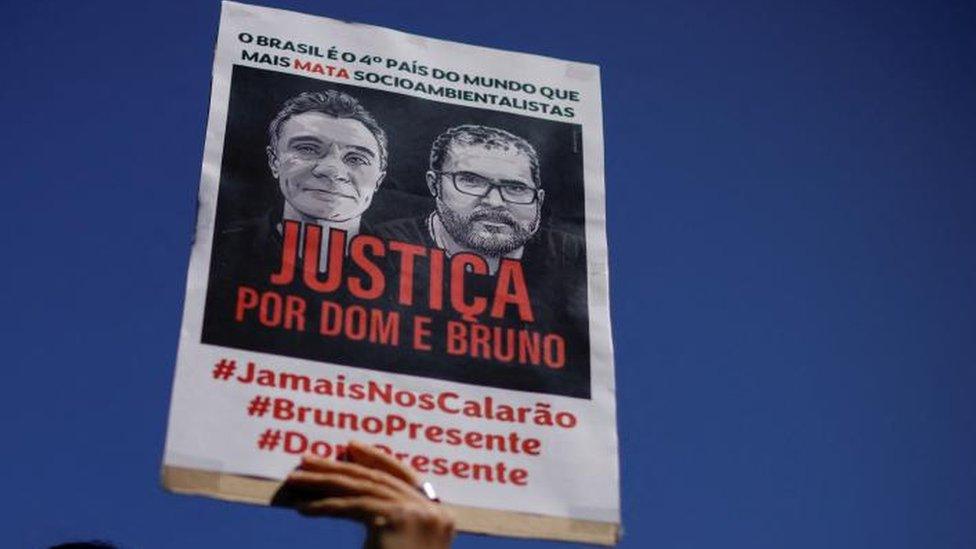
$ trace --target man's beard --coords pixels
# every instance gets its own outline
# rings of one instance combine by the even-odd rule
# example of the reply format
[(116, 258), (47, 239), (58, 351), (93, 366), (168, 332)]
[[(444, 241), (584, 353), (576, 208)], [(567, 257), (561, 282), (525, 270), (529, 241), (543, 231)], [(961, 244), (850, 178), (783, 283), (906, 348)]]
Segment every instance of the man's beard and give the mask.
[[(521, 223), (505, 209), (480, 209), (466, 217), (444, 206), (442, 201), (437, 200), (437, 212), (444, 226), (453, 239), (460, 244), (484, 255), (491, 256), (502, 256), (520, 248), (532, 237), (538, 227), (538, 209), (534, 221), (526, 223)], [(497, 233), (480, 230), (474, 224), (479, 221), (487, 221), (506, 224), (512, 229), (511, 233)]]

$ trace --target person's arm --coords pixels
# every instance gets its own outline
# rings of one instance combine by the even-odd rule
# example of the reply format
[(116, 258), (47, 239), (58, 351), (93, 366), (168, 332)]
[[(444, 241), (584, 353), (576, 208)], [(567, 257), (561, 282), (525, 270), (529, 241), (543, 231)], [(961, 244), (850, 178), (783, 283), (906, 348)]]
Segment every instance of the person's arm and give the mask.
[(353, 519), (364, 523), (368, 530), (365, 546), (370, 549), (448, 549), (454, 536), (454, 520), (448, 511), (438, 504), (428, 499), (418, 488), (419, 484), (415, 474), (393, 457), (362, 443), (350, 442), (347, 452), (348, 461), (342, 462), (310, 456), (303, 457), (300, 466), (286, 478), (284, 488), (302, 494), (301, 502), (295, 505), (299, 512), (308, 516), (329, 516)]

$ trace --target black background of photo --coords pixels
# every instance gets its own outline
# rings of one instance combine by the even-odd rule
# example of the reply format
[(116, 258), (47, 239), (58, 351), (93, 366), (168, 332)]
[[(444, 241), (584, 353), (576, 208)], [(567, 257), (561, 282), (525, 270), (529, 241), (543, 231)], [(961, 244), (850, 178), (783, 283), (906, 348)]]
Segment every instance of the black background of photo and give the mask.
[[(421, 296), (412, 308), (396, 303), (390, 287), (380, 299), (362, 303), (342, 290), (333, 294), (315, 294), (298, 281), (287, 287), (271, 287), (267, 276), (280, 265), (280, 251), (268, 258), (267, 251), (273, 247), (252, 236), (274, 216), (280, 216), (283, 200), (267, 165), (268, 125), (286, 100), (302, 92), (335, 89), (352, 95), (371, 113), (388, 135), (389, 157), (386, 177), (363, 218), (364, 228), (403, 218), (422, 218), (435, 208), (425, 181), (431, 144), (442, 131), (461, 124), (478, 124), (505, 129), (531, 142), (539, 155), (542, 186), (546, 191), (542, 217), (543, 228), (535, 240), (547, 242), (541, 235), (553, 228), (582, 243), (584, 239), (584, 204), (581, 126), (416, 98), (397, 93), (323, 82), (316, 79), (235, 65), (233, 70), (221, 170), (213, 247), (202, 336), (203, 343), (360, 367), (504, 388), (586, 398), (591, 398), (585, 260), (581, 243), (579, 258), (570, 261), (561, 253), (526, 254), (547, 267), (541, 272), (525, 272), (536, 321), (527, 323), (510, 314), (503, 319), (482, 321), (487, 325), (563, 335), (566, 343), (566, 364), (559, 369), (444, 353), (444, 321), (459, 318), (448, 310), (438, 313), (428, 311)], [(392, 346), (319, 335), (319, 304), (323, 299), (346, 305), (356, 304), (401, 313), (400, 345)], [(241, 323), (233, 319), (237, 290), (242, 285), (304, 297), (308, 307), (305, 332), (260, 326), (252, 313)], [(431, 353), (411, 348), (412, 320), (417, 315), (432, 315)], [(487, 276), (466, 282), (468, 295), (489, 295), (494, 280)], [(388, 281), (397, 276), (386, 265)]]

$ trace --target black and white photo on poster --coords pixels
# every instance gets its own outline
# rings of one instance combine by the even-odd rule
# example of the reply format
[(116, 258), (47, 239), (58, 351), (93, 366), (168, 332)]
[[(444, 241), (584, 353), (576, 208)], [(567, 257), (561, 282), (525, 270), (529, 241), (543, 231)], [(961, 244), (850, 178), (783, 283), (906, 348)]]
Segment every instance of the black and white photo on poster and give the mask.
[(203, 343), (356, 367), (518, 390), (590, 399), (590, 355), (584, 215), (583, 158), (579, 125), (421, 99), (398, 93), (321, 81), (301, 76), (237, 65), (233, 66), (202, 336)]

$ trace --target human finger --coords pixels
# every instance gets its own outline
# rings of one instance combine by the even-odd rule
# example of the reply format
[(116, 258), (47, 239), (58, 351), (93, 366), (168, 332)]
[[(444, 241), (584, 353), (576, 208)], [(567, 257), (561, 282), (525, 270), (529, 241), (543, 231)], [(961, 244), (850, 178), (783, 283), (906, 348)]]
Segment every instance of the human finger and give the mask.
[(300, 513), (307, 516), (328, 516), (358, 520), (373, 526), (382, 526), (389, 522), (398, 512), (399, 505), (389, 501), (366, 496), (356, 496), (341, 498), (329, 498), (308, 502), (298, 507)]
[(285, 482), (286, 487), (307, 492), (313, 492), (326, 496), (366, 496), (390, 500), (402, 500), (404, 495), (400, 492), (386, 485), (362, 478), (357, 478), (339, 474), (314, 472), (310, 471), (297, 470), (289, 474)]
[(331, 460), (312, 455), (304, 455), (299, 466), (299, 470), (323, 473), (337, 474), (366, 480), (387, 486), (404, 494), (413, 497), (419, 494), (415, 485), (410, 484), (401, 478), (390, 474), (383, 470), (372, 468), (356, 463)]
[(347, 450), (350, 460), (355, 463), (368, 467), (381, 470), (402, 480), (411, 486), (415, 487), (419, 485), (419, 480), (412, 470), (393, 457), (378, 449), (357, 441), (350, 441)]

